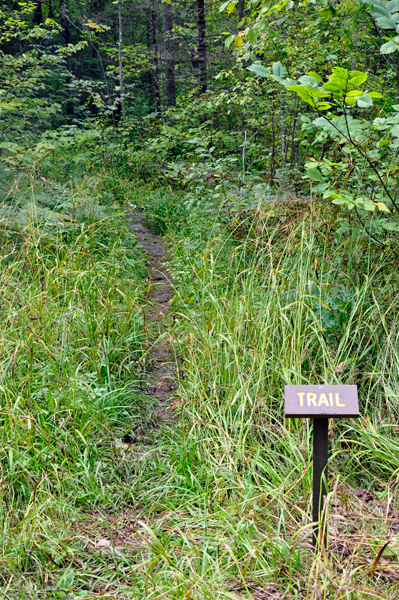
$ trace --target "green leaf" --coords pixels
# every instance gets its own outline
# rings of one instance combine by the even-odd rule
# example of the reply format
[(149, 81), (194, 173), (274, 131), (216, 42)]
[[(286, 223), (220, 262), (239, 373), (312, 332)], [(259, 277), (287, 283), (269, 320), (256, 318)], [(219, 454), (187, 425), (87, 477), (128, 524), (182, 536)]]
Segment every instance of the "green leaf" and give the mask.
[(388, 17), (389, 18), (391, 13), (387, 10), (381, 6), (375, 5), (373, 5), (373, 9), (374, 9), (371, 13), (372, 16), (376, 18), (380, 18), (382, 16)]
[(368, 95), (372, 98), (380, 99), (383, 98), (382, 94), (377, 92), (369, 92)]
[(352, 90), (346, 94), (346, 97), (355, 97), (362, 96), (364, 92), (359, 90)]
[(330, 81), (326, 83), (322, 86), (323, 90), (334, 93), (338, 93), (342, 94), (346, 86), (345, 85), (346, 82), (342, 81), (343, 85), (339, 85), (339, 84), (335, 82)]
[(394, 29), (397, 27), (396, 26), (395, 22), (391, 19), (387, 17), (383, 16), (377, 18), (377, 25), (383, 29)]
[(312, 71), (306, 74), (308, 75), (315, 79), (321, 83), (323, 83), (323, 81), (321, 77), (316, 72)]
[(226, 48), (229, 48), (232, 42), (235, 38), (235, 36), (234, 35), (230, 35), (225, 39), (224, 43)]
[(367, 80), (368, 76), (366, 73), (364, 73), (357, 71), (352, 71), (350, 74), (351, 77), (349, 81), (351, 85), (357, 86), (362, 84)]
[(327, 183), (320, 183), (313, 187), (312, 191), (317, 193), (321, 192), (325, 192), (325, 191), (328, 187), (329, 184)]
[(323, 101), (319, 102), (316, 102), (317, 109), (320, 110), (327, 110), (331, 108), (332, 106), (332, 104), (328, 102), (324, 102)]
[(248, 70), (254, 73), (258, 76), (265, 77), (269, 77), (270, 75), (270, 69), (266, 68), (258, 62), (254, 63), (248, 67)]
[(307, 87), (316, 88), (319, 84), (319, 80), (309, 75), (305, 75), (301, 77), (298, 80), (301, 84)]
[(316, 168), (307, 168), (306, 171), (307, 176), (314, 181), (324, 182), (324, 180), (321, 172)]
[(357, 99), (357, 105), (362, 108), (367, 108), (372, 106), (373, 105), (373, 101), (371, 97), (367, 94), (364, 94), (364, 95)]
[(392, 41), (389, 41), (381, 46), (380, 51), (383, 54), (389, 54), (395, 52), (399, 48), (397, 44)]
[(277, 63), (273, 63), (272, 67), (273, 73), (275, 76), (283, 78), (287, 75), (287, 70), (281, 62), (275, 62)]
[(399, 232), (399, 223), (392, 221), (382, 222), (382, 227), (388, 231), (392, 231)]
[(222, 4), (219, 9), (219, 12), (223, 12), (228, 6), (230, 4), (230, 0), (228, 0)]

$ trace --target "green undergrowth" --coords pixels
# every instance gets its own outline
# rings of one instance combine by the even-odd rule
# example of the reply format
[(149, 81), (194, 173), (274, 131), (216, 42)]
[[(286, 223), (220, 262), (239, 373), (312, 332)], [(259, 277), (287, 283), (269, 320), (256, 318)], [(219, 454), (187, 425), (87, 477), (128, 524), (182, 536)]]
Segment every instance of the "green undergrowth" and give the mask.
[[(306, 200), (281, 204), (265, 197), (256, 208), (238, 211), (164, 190), (138, 197), (151, 223), (166, 233), (170, 248), (170, 271), (174, 280), (173, 317), (169, 333), (180, 357), (181, 380), (176, 401), (179, 420), (142, 491), (143, 500), (151, 509), (147, 541), (152, 561), (146, 571), (147, 590), (145, 598), (255, 598), (307, 598), (311, 599), (397, 598), (399, 566), (397, 482), (399, 474), (398, 355), (398, 276), (393, 255), (382, 254), (353, 222), (349, 235), (331, 210)], [(283, 385), (301, 383), (358, 384), (362, 418), (337, 420), (330, 425), (330, 483), (325, 519), (329, 530), (329, 551), (315, 556), (310, 547), (311, 531), (311, 424), (304, 420), (283, 419)]]
[[(337, 219), (334, 213), (309, 201), (277, 200), (267, 193), (248, 198), (202, 194), (140, 187), (116, 170), (97, 168), (57, 183), (54, 176), (18, 185), (5, 200), (7, 207), (30, 201), (52, 213), (29, 212), (26, 224), (5, 220), (1, 232), (1, 434), (0, 596), (11, 599), (63, 599), (211, 600), (314, 599), (397, 598), (399, 509), (397, 498), (399, 470), (397, 276), (394, 257), (383, 253), (349, 220)], [(126, 227), (130, 210), (143, 210), (153, 230), (166, 236), (174, 292), (163, 338), (177, 352), (179, 385), (172, 403), (176, 419), (162, 427), (153, 427), (151, 400), (141, 393), (155, 337), (145, 316), (147, 285), (143, 253)], [(311, 423), (283, 418), (283, 385), (313, 382), (358, 384), (362, 418), (330, 422), (331, 455), (329, 493), (325, 518), (329, 532), (329, 551), (315, 556), (311, 549)], [(56, 208), (53, 199), (62, 188), (72, 205)]]
[[(0, 224), (0, 397), (1, 498), (0, 510), (0, 596), (7, 598), (70, 598), (74, 591), (87, 590), (109, 570), (109, 559), (103, 559), (95, 547), (102, 534), (93, 524), (93, 514), (114, 511), (114, 506), (129, 507), (134, 500), (132, 490), (125, 482), (135, 476), (136, 468), (132, 461), (121, 464), (123, 435), (146, 423), (148, 404), (141, 391), (150, 336), (143, 311), (146, 270), (143, 253), (126, 226), (124, 208), (120, 206), (107, 177), (83, 178), (78, 182), (43, 183), (43, 179), (31, 178), (31, 183), (23, 176), (16, 180), (3, 201), (4, 210), (18, 215), (18, 203), (33, 207), (27, 220), (4, 218)], [(66, 206), (60, 207), (60, 187), (75, 205), (90, 207), (83, 215)]]

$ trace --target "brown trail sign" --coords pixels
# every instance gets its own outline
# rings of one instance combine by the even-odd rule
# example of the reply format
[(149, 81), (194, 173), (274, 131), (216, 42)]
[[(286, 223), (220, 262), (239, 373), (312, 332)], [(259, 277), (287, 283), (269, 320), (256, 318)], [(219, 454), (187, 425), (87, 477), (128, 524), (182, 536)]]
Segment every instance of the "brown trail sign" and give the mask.
[(316, 546), (319, 535), (319, 524), (327, 491), (325, 483), (327, 479), (328, 447), (328, 418), (359, 417), (357, 386), (353, 385), (286, 385), (285, 390), (285, 417), (302, 418), (313, 417), (313, 521), (314, 525), (313, 540), (313, 545)]

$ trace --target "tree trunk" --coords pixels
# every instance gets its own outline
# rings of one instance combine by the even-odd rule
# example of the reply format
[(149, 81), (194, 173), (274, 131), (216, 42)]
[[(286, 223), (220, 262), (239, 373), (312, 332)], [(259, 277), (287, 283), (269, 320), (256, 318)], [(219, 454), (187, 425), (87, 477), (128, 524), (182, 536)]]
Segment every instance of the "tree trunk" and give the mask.
[(399, 54), (398, 56), (396, 68), (396, 75), (397, 91), (398, 99), (399, 97)]
[(166, 87), (165, 85), (166, 106), (168, 107), (176, 105), (176, 93), (175, 74), (174, 43), (172, 38), (173, 34), (173, 10), (171, 5), (167, 2), (163, 2), (163, 15), (165, 40), (164, 44), (165, 62), (165, 69)]
[(204, 0), (196, 0), (197, 6), (197, 17), (198, 39), (198, 63), (199, 83), (199, 87), (200, 93), (205, 93), (207, 89), (206, 55), (206, 45), (205, 36), (206, 32), (205, 15), (205, 7)]
[[(154, 82), (153, 71), (153, 67), (151, 66), (149, 70), (144, 75), (146, 83), (148, 87), (148, 91), (149, 103), (152, 108), (155, 104)], [(151, 10), (145, 10), (146, 36), (146, 44), (149, 55), (152, 50), (152, 44), (151, 21)]]
[(358, 47), (359, 27), (355, 30), (355, 32), (353, 40), (353, 54), (351, 60), (351, 70), (355, 70), (356, 68), (356, 54)]
[(62, 34), (64, 45), (66, 48), (71, 41), (71, 35), (69, 27), (69, 23), (66, 14), (66, 9), (65, 0), (59, 0), (59, 7), (60, 23), (62, 30)]
[[(70, 44), (71, 40), (71, 35), (69, 26), (69, 22), (66, 13), (66, 9), (65, 0), (59, 0), (59, 10), (61, 30), (64, 46), (65, 48)], [(73, 104), (70, 97), (71, 94), (69, 90), (68, 93), (69, 97), (66, 103), (66, 112), (68, 116), (74, 115), (74, 109)], [(71, 56), (67, 55), (66, 60), (66, 66), (69, 73), (71, 73), (71, 62), (70, 57)], [(72, 79), (71, 75), (66, 77), (66, 83), (68, 87)]]
[(159, 112), (161, 107), (160, 98), (159, 80), (158, 57), (157, 41), (156, 28), (156, 11), (155, 0), (151, 0), (151, 38), (153, 57), (153, 82), (155, 101), (155, 107), (157, 112)]
[(285, 166), (287, 157), (287, 144), (286, 131), (287, 133), (286, 126), (286, 115), (285, 104), (284, 100), (280, 99), (281, 113), (281, 147), (282, 161), (282, 165)]
[[(240, 24), (243, 19), (244, 17), (244, 14), (245, 0), (238, 0), (238, 19)], [(240, 27), (241, 30), (244, 27)]]
[(123, 121), (126, 121), (126, 111), (124, 94), (123, 77), (122, 47), (122, 19), (121, 0), (118, 0), (118, 13), (119, 31), (118, 48), (119, 70), (119, 90), (120, 102), (122, 110), (122, 115)]
[(39, 25), (43, 23), (43, 19), (42, 4), (41, 0), (38, 0), (33, 14), (33, 21), (34, 25)]

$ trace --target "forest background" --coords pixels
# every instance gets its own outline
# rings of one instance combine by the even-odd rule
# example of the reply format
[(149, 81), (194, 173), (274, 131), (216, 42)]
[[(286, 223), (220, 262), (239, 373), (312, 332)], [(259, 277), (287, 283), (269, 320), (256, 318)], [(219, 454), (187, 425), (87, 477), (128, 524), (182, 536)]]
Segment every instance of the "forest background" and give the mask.
[[(0, 292), (1, 420), (0, 592), (4, 598), (299, 599), (397, 598), (399, 578), (399, 532), (398, 290), (399, 2), (311, 0), (172, 1), (42, 0), (19, 2), (4, 0), (0, 8)], [(282, 417), (282, 385), (313, 382), (358, 384), (362, 418), (332, 423), (330, 434), (332, 462), (325, 518), (329, 526), (329, 551), (315, 554), (310, 547), (311, 427)], [(130, 227), (131, 215), (138, 211), (168, 244), (168, 268), (174, 287), (170, 316), (160, 332), (148, 318), (148, 259)], [(174, 350), (179, 377), (169, 422), (159, 422), (154, 399), (144, 392), (153, 359), (151, 353), (160, 336)]]

